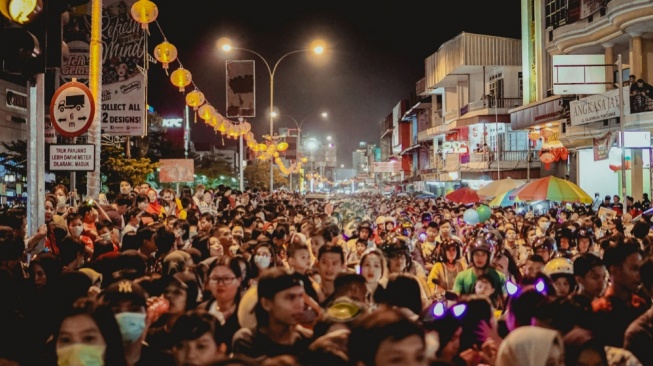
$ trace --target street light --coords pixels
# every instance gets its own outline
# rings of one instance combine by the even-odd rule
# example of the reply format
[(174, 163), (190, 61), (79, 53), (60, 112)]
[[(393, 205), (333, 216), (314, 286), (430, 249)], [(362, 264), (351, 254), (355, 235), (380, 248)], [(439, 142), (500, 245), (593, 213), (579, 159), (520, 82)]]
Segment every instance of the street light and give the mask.
[[(270, 136), (274, 136), (273, 127), (273, 122), (274, 118), (273, 114), (274, 110), (274, 76), (280, 62), (288, 56), (293, 54), (305, 52), (313, 52), (316, 54), (321, 54), (324, 52), (325, 48), (324, 44), (320, 41), (314, 41), (311, 45), (311, 49), (303, 49), (291, 51), (283, 55), (276, 61), (272, 67), (270, 65), (266, 59), (258, 52), (249, 49), (238, 47), (234, 47), (229, 39), (224, 38), (219, 40), (218, 44), (224, 51), (239, 50), (254, 54), (262, 60), (266, 66), (270, 77)], [(273, 193), (273, 166), (271, 163), (270, 168), (270, 193)]]

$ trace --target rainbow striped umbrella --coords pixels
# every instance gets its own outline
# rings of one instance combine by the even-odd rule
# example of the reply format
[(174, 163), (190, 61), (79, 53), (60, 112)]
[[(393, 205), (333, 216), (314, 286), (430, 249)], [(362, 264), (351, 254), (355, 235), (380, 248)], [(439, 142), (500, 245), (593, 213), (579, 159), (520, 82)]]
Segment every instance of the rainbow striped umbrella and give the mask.
[(500, 194), (494, 197), (494, 198), (488, 205), (491, 207), (506, 207), (511, 206), (515, 203), (523, 201), (516, 197), (515, 197), (511, 199), (510, 196), (517, 188), (508, 191)]
[(548, 200), (558, 202), (577, 202), (591, 204), (593, 201), (592, 197), (575, 184), (569, 181), (552, 176), (548, 176), (530, 182), (516, 189), (509, 194), (510, 198), (518, 198), (524, 201), (531, 201)]

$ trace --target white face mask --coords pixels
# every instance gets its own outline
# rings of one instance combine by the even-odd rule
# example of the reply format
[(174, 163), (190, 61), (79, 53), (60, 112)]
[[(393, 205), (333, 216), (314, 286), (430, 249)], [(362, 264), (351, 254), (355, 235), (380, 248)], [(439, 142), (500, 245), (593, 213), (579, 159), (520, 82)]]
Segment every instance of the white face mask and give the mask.
[(110, 242), (111, 238), (111, 234), (112, 233), (109, 232), (105, 233), (99, 236), (104, 240), (109, 240)]
[(67, 200), (65, 196), (57, 196), (57, 202), (58, 206), (65, 206)]
[(255, 263), (262, 269), (266, 269), (268, 268), (270, 264), (271, 258), (267, 256), (264, 256), (256, 255), (254, 259)]
[(83, 231), (83, 226), (81, 225), (75, 225), (77, 226), (73, 226), (72, 229), (73, 230), (71, 234), (72, 234), (77, 237), (81, 235)]

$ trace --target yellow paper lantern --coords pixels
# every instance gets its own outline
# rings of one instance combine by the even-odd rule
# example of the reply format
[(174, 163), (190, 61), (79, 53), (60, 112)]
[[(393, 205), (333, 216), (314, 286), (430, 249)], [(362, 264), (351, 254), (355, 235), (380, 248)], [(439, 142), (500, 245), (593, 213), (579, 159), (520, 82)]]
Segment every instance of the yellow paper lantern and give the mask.
[(190, 72), (182, 67), (180, 67), (172, 73), (170, 77), (172, 84), (178, 87), (180, 92), (185, 92), (185, 87), (192, 83), (192, 76)]
[(278, 157), (280, 156), (278, 152), (274, 152), (273, 156), (276, 158), (280, 158)]
[(301, 160), (302, 163), (306, 163), (308, 162), (308, 158), (306, 157), (302, 157)]
[(154, 56), (158, 61), (162, 63), (162, 68), (167, 72), (169, 64), (174, 61), (177, 57), (177, 50), (175, 46), (166, 40), (165, 40), (161, 44), (157, 45), (154, 50)]
[(268, 147), (266, 144), (261, 143), (257, 146), (259, 146), (259, 150), (263, 152), (267, 151)]
[(283, 152), (287, 150), (289, 146), (290, 145), (286, 142), (280, 142), (276, 147), (277, 151)]
[(209, 126), (214, 127), (215, 131), (218, 131), (217, 126), (218, 122), (216, 117), (214, 117), (210, 119), (205, 121)]
[(131, 13), (132, 17), (136, 22), (141, 23), (142, 29), (149, 30), (148, 24), (156, 20), (158, 13), (158, 9), (156, 5), (152, 1), (146, 0), (139, 0), (133, 4), (131, 8)]
[(196, 111), (197, 111), (200, 106), (206, 102), (204, 94), (200, 91), (196, 89), (187, 94), (186, 97), (186, 101), (187, 105), (191, 107)]
[(215, 108), (211, 105), (207, 103), (201, 106), (198, 111), (199, 117), (206, 121), (208, 121), (215, 117), (215, 112), (216, 114)]
[(244, 135), (244, 139), (247, 141), (250, 141), (254, 139), (254, 136), (252, 132), (250, 132), (252, 131), (248, 132)]
[(225, 133), (227, 130), (227, 123), (228, 121), (224, 119), (221, 119), (218, 125), (218, 128), (221, 133)]

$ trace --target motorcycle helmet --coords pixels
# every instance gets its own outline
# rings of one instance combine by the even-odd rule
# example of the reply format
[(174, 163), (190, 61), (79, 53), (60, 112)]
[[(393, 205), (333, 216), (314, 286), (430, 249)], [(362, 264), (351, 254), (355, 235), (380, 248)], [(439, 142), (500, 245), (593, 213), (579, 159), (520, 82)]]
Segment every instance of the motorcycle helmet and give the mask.
[(361, 230), (365, 230), (366, 228), (369, 232), (371, 238), (374, 228), (374, 224), (369, 220), (364, 220), (360, 222), (357, 227), (357, 231), (360, 235)]
[(456, 250), (456, 256), (454, 260), (458, 260), (461, 258), (462, 254), (462, 246), (460, 242), (454, 239), (445, 239), (441, 244), (442, 252), (442, 256), (441, 260), (442, 262), (446, 262), (447, 260), (446, 256), (446, 252), (449, 248), (454, 247)]
[(549, 237), (540, 237), (535, 240), (535, 241), (533, 245), (533, 252), (537, 254), (538, 249), (539, 250), (544, 249), (548, 250), (551, 257), (554, 255), (557, 250), (557, 246), (555, 241), (553, 238)]
[(542, 272), (543, 273), (553, 279), (553, 275), (568, 275), (573, 276), (573, 264), (571, 260), (567, 258), (555, 258), (551, 260), (543, 267)]
[(495, 250), (492, 242), (488, 242), (485, 237), (485, 235), (478, 236), (469, 244), (467, 252), (468, 256), (468, 263), (473, 264), (473, 254), (477, 251), (485, 251), (488, 255), (488, 259), (485, 268), (491, 264)]

